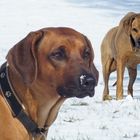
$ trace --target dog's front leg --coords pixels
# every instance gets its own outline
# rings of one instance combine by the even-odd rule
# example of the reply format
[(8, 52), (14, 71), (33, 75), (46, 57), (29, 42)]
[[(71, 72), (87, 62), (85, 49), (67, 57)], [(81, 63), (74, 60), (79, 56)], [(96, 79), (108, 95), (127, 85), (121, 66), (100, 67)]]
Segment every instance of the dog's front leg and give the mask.
[(129, 78), (128, 91), (128, 95), (131, 95), (133, 98), (133, 85), (136, 79), (137, 73), (137, 66), (132, 67), (134, 68), (128, 67)]
[(116, 99), (119, 100), (123, 99), (123, 78), (125, 67), (125, 62), (122, 58), (118, 58), (120, 59), (117, 59), (117, 84), (116, 95)]

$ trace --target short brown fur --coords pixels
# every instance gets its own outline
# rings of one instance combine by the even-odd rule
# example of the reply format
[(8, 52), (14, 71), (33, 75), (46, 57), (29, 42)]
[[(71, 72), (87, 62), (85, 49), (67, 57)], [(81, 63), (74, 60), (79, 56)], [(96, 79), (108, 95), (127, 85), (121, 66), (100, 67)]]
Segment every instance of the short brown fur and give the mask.
[[(66, 98), (61, 96), (57, 93), (56, 87), (67, 82), (68, 78), (73, 78), (78, 75), (81, 67), (91, 72), (95, 77), (98, 81), (98, 72), (95, 67), (93, 63), (94, 54), (90, 43), (85, 36), (78, 32), (72, 29), (68, 28), (46, 28), (35, 32), (32, 32), (26, 37), (12, 48), (9, 52), (7, 56), (7, 60), (9, 65), (9, 77), (12, 85), (17, 95), (26, 109), (25, 110), (26, 112), (33, 121), (37, 123), (39, 127), (43, 127), (45, 125), (49, 126), (53, 123), (56, 118), (59, 109), (62, 104)], [(13, 117), (10, 109), (0, 91), (0, 140), (32, 140), (32, 135), (29, 133), (27, 131), (18, 119)], [(60, 46), (65, 48), (69, 56), (66, 60), (63, 61), (51, 60), (49, 56), (52, 52)], [(81, 51), (83, 51), (84, 47), (89, 47), (91, 50), (90, 60), (88, 60), (88, 63), (83, 60), (80, 54)], [(36, 136), (34, 140), (45, 140), (44, 136)]]
[(137, 66), (140, 62), (140, 13), (136, 14), (136, 13), (131, 12), (124, 16), (124, 17), (120, 22), (119, 26), (113, 28), (107, 33), (102, 42), (101, 49), (102, 66), (104, 83), (103, 100), (110, 100), (112, 96), (109, 96), (109, 90), (108, 86), (109, 76), (111, 72), (116, 71), (117, 71), (117, 81), (116, 98), (119, 99), (123, 99), (123, 78), (125, 67), (127, 67), (129, 74), (130, 79), (129, 80), (128, 88), (128, 92), (132, 97), (133, 95), (133, 85), (136, 78), (137, 72)]

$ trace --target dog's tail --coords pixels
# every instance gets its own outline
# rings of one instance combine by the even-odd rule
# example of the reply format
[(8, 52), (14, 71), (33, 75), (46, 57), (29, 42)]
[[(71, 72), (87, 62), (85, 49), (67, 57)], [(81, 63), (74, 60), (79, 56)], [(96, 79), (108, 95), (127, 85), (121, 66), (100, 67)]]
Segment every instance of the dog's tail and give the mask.
[(116, 86), (117, 82), (117, 80), (112, 86), (114, 86), (112, 87)]

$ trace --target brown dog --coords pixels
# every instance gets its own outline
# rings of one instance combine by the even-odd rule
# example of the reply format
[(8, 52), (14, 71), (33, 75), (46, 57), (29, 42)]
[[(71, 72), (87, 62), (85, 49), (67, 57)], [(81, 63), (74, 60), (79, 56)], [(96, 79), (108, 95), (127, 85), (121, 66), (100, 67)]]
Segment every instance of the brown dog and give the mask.
[(118, 99), (122, 99), (123, 97), (123, 78), (125, 67), (127, 67), (129, 74), (130, 79), (129, 81), (128, 88), (128, 92), (132, 97), (133, 95), (133, 85), (136, 78), (137, 72), (137, 66), (140, 62), (140, 14), (132, 13), (128, 13), (120, 22), (119, 26), (115, 27), (109, 31), (103, 40), (101, 47), (101, 54), (102, 62), (103, 76), (105, 85), (103, 93), (103, 100), (110, 100), (112, 96), (109, 96), (108, 82), (110, 73), (116, 70), (117, 72), (117, 81), (116, 98)]
[[(48, 127), (52, 124), (56, 117), (59, 109), (62, 104), (66, 98), (73, 97), (84, 98), (82, 97), (88, 96), (92, 97), (94, 94), (94, 88), (97, 84), (98, 78), (98, 72), (93, 64), (93, 60), (94, 56), (91, 44), (85, 36), (78, 32), (72, 29), (68, 28), (47, 28), (34, 32), (32, 32), (25, 38), (13, 47), (9, 52), (7, 56), (7, 60), (8, 66), (4, 66), (8, 69), (10, 85), (15, 92), (14, 93), (22, 107), (22, 111), (14, 117), (13, 112), (5, 97), (3, 92), (0, 92), (0, 140), (32, 140), (33, 138), (36, 140), (45, 140), (45, 135), (47, 135)], [(26, 125), (32, 124), (31, 120), (34, 122), (32, 123), (37, 125), (37, 130), (32, 130), (32, 133), (26, 129)], [(14, 95), (9, 94), (7, 91), (5, 95), (8, 99), (9, 98)], [(2, 72), (0, 75), (2, 79), (4, 76)], [(21, 123), (20, 119), (24, 122), (26, 122), (26, 124)], [(31, 119), (30, 120), (29, 122), (27, 118)]]

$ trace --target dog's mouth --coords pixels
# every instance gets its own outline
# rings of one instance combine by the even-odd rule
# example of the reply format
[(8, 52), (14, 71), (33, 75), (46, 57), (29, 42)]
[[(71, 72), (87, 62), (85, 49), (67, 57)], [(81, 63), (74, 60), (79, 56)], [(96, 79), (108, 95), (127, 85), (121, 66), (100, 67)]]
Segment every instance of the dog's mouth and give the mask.
[(83, 98), (87, 96), (92, 97), (94, 96), (95, 90), (94, 88), (90, 90), (84, 90), (74, 87), (60, 87), (57, 89), (57, 93), (58, 92), (60, 96), (67, 98), (75, 97), (79, 98)]
[(67, 98), (73, 97), (82, 98), (87, 97), (85, 96), (93, 97), (95, 92), (95, 87), (97, 84), (97, 82), (94, 76), (90, 74), (88, 74), (84, 72), (85, 73), (83, 73), (77, 77), (72, 80), (72, 79), (66, 82), (65, 85), (62, 85), (57, 88), (57, 91), (59, 95)]

